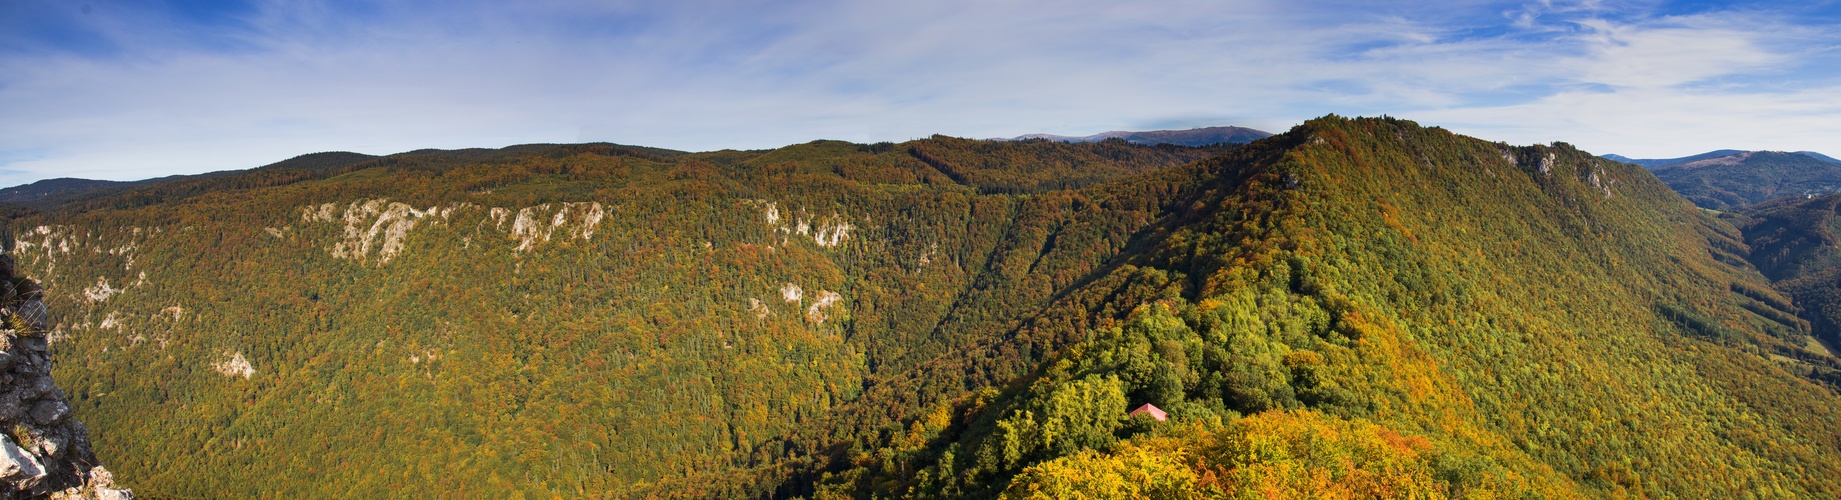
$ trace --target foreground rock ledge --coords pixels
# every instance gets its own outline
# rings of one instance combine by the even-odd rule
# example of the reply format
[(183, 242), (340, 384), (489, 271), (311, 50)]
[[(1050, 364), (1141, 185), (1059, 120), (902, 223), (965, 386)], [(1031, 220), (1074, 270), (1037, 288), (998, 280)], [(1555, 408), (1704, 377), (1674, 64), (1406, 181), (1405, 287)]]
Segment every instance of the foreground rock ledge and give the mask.
[(53, 383), (47, 339), (44, 335), (47, 315), (42, 290), (35, 281), (16, 275), (12, 256), (0, 254), (0, 494), (7, 498), (97, 499), (120, 500), (133, 498), (131, 491), (115, 488), (112, 475), (100, 463), (91, 448), (86, 427), (70, 417), (71, 409), (62, 390)]

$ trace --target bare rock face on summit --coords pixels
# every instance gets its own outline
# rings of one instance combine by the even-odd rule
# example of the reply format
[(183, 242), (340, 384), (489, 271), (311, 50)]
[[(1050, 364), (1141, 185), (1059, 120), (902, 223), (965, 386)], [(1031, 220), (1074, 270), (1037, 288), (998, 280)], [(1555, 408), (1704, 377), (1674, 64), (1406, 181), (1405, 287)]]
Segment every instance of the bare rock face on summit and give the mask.
[(45, 328), (48, 312), (42, 301), (44, 292), (35, 281), (15, 274), (14, 261), (10, 255), (0, 254), (0, 496), (8, 498), (98, 499), (113, 500), (134, 498), (130, 491), (115, 488), (112, 475), (101, 465), (91, 449), (86, 428), (70, 416), (71, 409), (62, 390), (53, 383)]

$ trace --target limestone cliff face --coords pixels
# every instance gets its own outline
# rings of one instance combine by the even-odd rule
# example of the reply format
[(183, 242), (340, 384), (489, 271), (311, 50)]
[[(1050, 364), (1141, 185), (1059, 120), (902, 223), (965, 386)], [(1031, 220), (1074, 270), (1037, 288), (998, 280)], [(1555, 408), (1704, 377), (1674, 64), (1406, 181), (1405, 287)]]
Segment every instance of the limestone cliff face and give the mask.
[(70, 417), (71, 409), (63, 392), (53, 382), (45, 328), (48, 312), (42, 302), (43, 290), (33, 280), (15, 275), (13, 258), (0, 254), (0, 495), (10, 498), (107, 499), (132, 499), (132, 492), (115, 488), (112, 476), (100, 463), (91, 450), (86, 427)]

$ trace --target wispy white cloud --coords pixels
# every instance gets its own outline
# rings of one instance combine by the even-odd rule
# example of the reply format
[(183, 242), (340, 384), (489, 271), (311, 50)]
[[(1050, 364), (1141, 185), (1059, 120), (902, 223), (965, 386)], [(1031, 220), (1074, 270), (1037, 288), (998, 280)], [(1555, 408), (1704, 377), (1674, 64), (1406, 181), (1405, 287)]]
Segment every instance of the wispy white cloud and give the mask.
[(1670, 87), (1721, 76), (1767, 69), (1786, 62), (1788, 55), (1773, 52), (1762, 47), (1756, 40), (1766, 34), (1730, 27), (1713, 19), (1698, 17), (1669, 22), (1662, 26), (1620, 24), (1600, 19), (1588, 19), (1579, 22), (1591, 30), (1581, 37), (1588, 52), (1575, 62), (1581, 73), (1576, 77), (1582, 81), (1620, 87)]
[(1110, 129), (1231, 123), (1277, 131), (1319, 114), (1394, 114), (1495, 139), (1522, 142), (1565, 140), (1607, 153), (1680, 156), (1710, 147), (1822, 149), (1841, 118), (1836, 96), (1836, 28), (1762, 9), (1680, 13), (1642, 4), (1458, 2), (1427, 6), (1412, 2), (1118, 2), (1114, 1), (778, 2), (652, 2), (386, 3), (359, 8), (299, 0), (270, 3), (217, 20), (206, 34), (145, 21), (171, 15), (139, 7), (99, 7), (95, 15), (56, 18), (83, 25), (101, 41), (71, 51), (0, 39), (0, 185), (66, 175), (121, 179), (254, 166), (310, 151), (339, 150), (386, 153), (429, 147), (485, 147), (524, 142), (608, 141), (692, 150), (771, 147), (815, 139), (900, 140), (939, 133), (983, 138), (1038, 132), (1084, 134)]
[(1526, 103), (1500, 107), (1429, 110), (1417, 115), (1423, 122), (1443, 124), (1458, 132), (1520, 143), (1568, 142), (1598, 154), (1617, 153), (1637, 157), (1675, 157), (1728, 147), (1758, 150), (1834, 150), (1833, 137), (1841, 137), (1841, 102), (1834, 97), (1841, 94), (1841, 85), (1782, 92), (1745, 94), (1700, 92), (1669, 88), (1637, 88), (1603, 92), (1579, 91), (1559, 93)]
[(1836, 63), (1832, 45), (1841, 38), (1841, 28), (1790, 24), (1779, 16), (1755, 13), (1728, 12), (1622, 21), (1591, 17), (1572, 21), (1581, 31), (1549, 42), (1573, 53), (1553, 58), (1544, 66), (1555, 84), (1527, 100), (1495, 105), (1464, 105), (1416, 110), (1414, 116), (1477, 135), (1516, 142), (1568, 141), (1599, 153), (1616, 153), (1639, 157), (1674, 157), (1719, 148), (1795, 150), (1833, 148), (1831, 140), (1841, 130), (1841, 81), (1832, 73), (1812, 70)]

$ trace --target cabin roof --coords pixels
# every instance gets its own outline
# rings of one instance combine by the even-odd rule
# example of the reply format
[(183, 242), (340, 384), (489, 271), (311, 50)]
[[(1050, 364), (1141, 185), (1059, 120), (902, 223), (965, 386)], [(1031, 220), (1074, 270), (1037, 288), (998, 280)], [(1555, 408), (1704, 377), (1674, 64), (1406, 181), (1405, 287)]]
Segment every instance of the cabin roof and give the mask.
[(1168, 418), (1165, 412), (1152, 404), (1147, 403), (1131, 411), (1127, 416), (1134, 416), (1142, 413), (1147, 414), (1158, 421), (1164, 421)]

